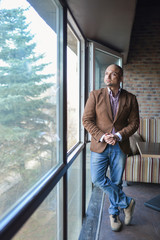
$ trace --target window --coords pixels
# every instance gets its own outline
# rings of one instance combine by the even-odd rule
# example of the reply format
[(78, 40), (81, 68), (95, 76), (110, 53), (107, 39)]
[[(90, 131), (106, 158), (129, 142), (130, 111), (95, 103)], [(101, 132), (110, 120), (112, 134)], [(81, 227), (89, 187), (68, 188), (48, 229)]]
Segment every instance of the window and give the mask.
[(68, 175), (68, 240), (73, 240), (78, 239), (80, 233), (82, 222), (82, 201), (81, 203), (82, 195), (82, 160), (82, 154), (79, 154), (79, 155), (75, 160), (71, 167), (69, 168)]
[(80, 73), (79, 69), (80, 59), (80, 42), (75, 34), (68, 24), (67, 31), (67, 117), (67, 149), (68, 151), (76, 145), (79, 141), (79, 130), (80, 118), (79, 114), (80, 110), (80, 103), (79, 99), (80, 93), (79, 95), (80, 89)]
[(96, 49), (95, 52), (95, 89), (99, 89), (99, 88), (107, 86), (104, 83), (104, 79), (105, 71), (108, 65), (112, 64), (116, 64), (119, 65), (120, 63), (120, 58), (111, 54), (107, 52), (102, 51), (98, 49)]
[(94, 42), (90, 42), (89, 46), (90, 54), (90, 63), (89, 61), (90, 69), (89, 75), (90, 81), (89, 86), (89, 91), (91, 91), (93, 89), (98, 89), (104, 87), (105, 87), (104, 80), (104, 74), (106, 69), (108, 65), (112, 64), (116, 64), (120, 66), (122, 66), (122, 58), (121, 54), (110, 49), (104, 46)]
[(90, 161), (91, 152), (90, 149), (90, 143), (87, 143), (86, 146), (86, 209), (87, 209), (90, 199), (92, 192), (92, 187), (91, 176)]
[(62, 216), (63, 210), (62, 212), (63, 206), (62, 185), (62, 181), (60, 181), (57, 185), (51, 192), (39, 207), (30, 218), (23, 226), (20, 230), (12, 239), (13, 240), (23, 239), (24, 240), (38, 240), (59, 239), (63, 239), (63, 220)]
[(47, 1), (39, 3), (38, 8), (38, 14), (33, 7), (36, 1), (14, 0), (1, 0), (0, 9), (0, 24), (1, 28), (0, 41), (0, 133), (0, 144), (1, 148), (0, 153), (0, 216), (4, 216), (8, 210), (46, 174), (61, 163), (62, 159), (60, 155), (62, 147), (62, 131), (59, 125), (62, 121), (60, 118), (62, 109), (62, 105), (60, 96), (62, 95), (61, 83), (62, 79), (62, 55), (63, 43), (61, 34), (63, 29), (62, 22), (62, 9), (59, 3), (55, 1)]

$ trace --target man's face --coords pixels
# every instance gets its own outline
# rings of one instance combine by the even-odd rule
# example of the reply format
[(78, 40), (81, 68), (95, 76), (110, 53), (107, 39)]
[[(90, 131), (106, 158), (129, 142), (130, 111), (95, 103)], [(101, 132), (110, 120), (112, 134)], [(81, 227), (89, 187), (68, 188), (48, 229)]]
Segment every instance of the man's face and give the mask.
[(104, 82), (107, 86), (108, 87), (119, 88), (120, 86), (120, 82), (122, 82), (122, 76), (120, 74), (120, 70), (118, 69), (119, 68), (113, 65), (109, 65), (111, 66), (107, 67), (106, 72), (105, 70)]

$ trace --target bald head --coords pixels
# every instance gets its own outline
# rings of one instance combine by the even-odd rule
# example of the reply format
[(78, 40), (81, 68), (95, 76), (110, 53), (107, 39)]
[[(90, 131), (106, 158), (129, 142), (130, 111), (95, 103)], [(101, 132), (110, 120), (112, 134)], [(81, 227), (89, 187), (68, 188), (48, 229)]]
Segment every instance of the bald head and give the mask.
[(114, 64), (109, 65), (108, 67), (112, 66), (116, 66), (115, 67), (118, 71), (121, 77), (123, 76), (123, 71), (122, 67), (118, 66), (120, 65)]

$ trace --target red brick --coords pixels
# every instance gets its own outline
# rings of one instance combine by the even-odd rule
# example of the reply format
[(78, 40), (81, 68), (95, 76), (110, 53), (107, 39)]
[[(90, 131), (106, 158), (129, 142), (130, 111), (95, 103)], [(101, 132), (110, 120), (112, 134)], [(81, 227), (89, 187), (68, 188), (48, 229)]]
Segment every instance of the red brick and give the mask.
[(140, 117), (145, 118), (160, 118), (160, 13), (160, 4), (157, 0), (155, 5), (152, 0), (147, 0), (147, 6), (146, 4), (146, 0), (141, 0), (136, 13), (135, 20), (131, 37), (131, 41), (128, 58), (128, 62), (124, 67), (124, 80), (123, 85), (125, 89), (135, 94), (137, 98), (139, 104), (140, 112)]

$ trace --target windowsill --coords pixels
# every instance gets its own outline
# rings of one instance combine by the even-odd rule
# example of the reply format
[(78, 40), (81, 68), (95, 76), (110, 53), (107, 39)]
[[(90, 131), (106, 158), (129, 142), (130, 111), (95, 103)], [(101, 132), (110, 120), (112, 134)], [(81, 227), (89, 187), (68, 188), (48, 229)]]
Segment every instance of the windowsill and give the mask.
[(97, 239), (99, 228), (99, 224), (101, 220), (101, 213), (103, 202), (103, 191), (96, 187), (94, 187), (93, 190), (89, 204), (86, 214), (85, 218), (83, 219), (83, 223), (81, 231), (79, 238), (79, 240), (90, 239)]
[(67, 157), (67, 163), (71, 163), (75, 160), (74, 159), (78, 158), (77, 157), (84, 147), (84, 143), (82, 143), (78, 144), (78, 145), (71, 153), (70, 151)]

